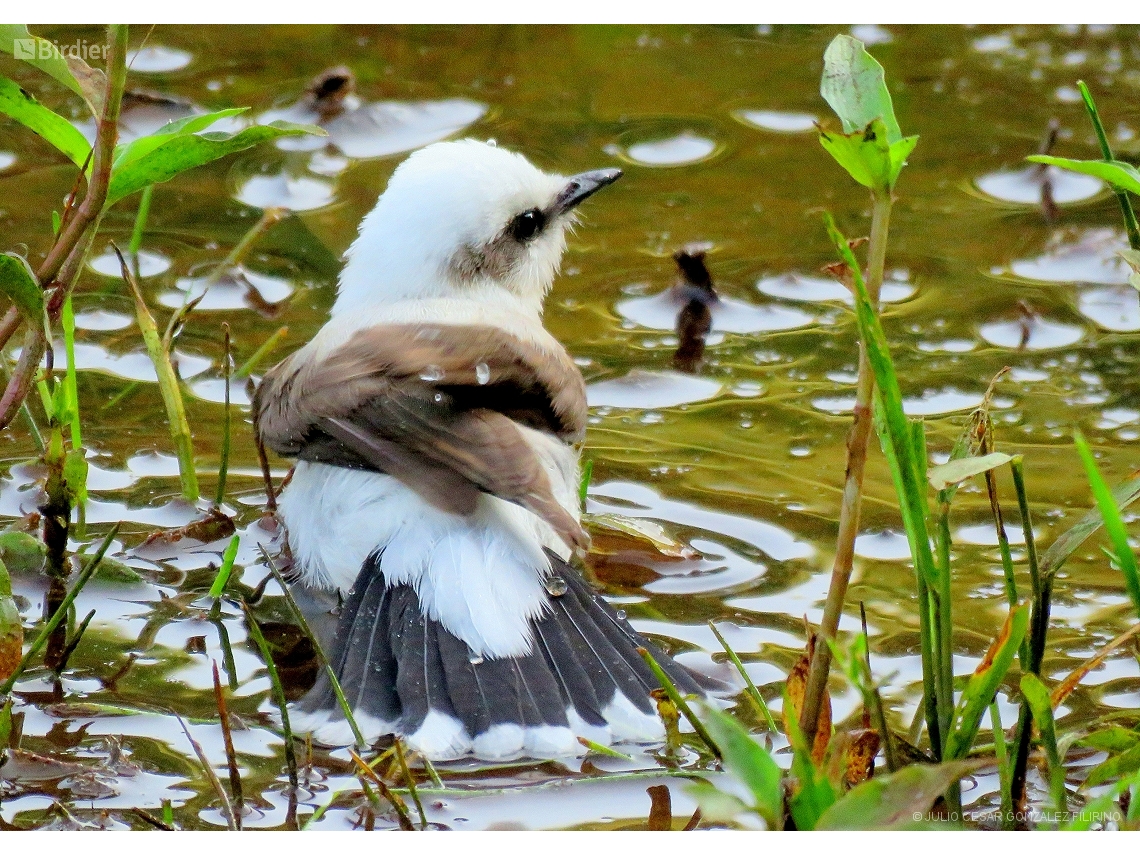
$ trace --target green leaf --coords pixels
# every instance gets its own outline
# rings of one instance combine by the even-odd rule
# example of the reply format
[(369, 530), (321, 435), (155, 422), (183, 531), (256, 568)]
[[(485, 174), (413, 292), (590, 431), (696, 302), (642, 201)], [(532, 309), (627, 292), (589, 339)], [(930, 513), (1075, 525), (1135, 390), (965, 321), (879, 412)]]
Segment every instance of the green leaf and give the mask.
[(209, 596), (215, 600), (221, 597), (228, 583), (234, 564), (240, 540), (239, 535), (234, 535), (224, 551), (221, 566), (209, 592)]
[(1106, 792), (1094, 799), (1085, 803), (1070, 822), (1060, 827), (1064, 831), (1083, 831), (1090, 830), (1094, 824), (1104, 825), (1107, 820), (1120, 817), (1118, 799), (1124, 792), (1132, 787), (1140, 786), (1140, 773), (1119, 780)]
[(223, 118), (228, 118), (247, 112), (247, 107), (227, 109), (211, 113), (192, 116), (170, 122), (148, 135), (116, 147), (113, 163), (113, 169), (121, 168), (127, 164), (138, 160), (175, 136), (199, 133)]
[(1118, 753), (1126, 751), (1140, 744), (1140, 733), (1120, 726), (1113, 726), (1091, 733), (1079, 740), (1079, 745), (1110, 753)]
[(276, 121), (269, 124), (245, 128), (234, 134), (216, 132), (199, 134), (187, 133), (164, 135), (161, 144), (132, 160), (125, 160), (119, 168), (113, 168), (107, 202), (109, 206), (149, 185), (164, 182), (183, 172), (216, 160), (227, 155), (247, 149), (261, 142), (287, 136), (310, 134), (324, 136), (325, 132), (318, 127), (282, 121)]
[[(0, 24), (0, 49), (44, 72), (83, 98), (92, 114), (97, 116), (107, 82), (103, 72), (90, 66), (80, 57), (62, 53), (50, 40), (31, 35), (25, 25), (11, 24)], [(103, 46), (91, 45), (97, 49)], [(22, 44), (16, 45), (18, 39)]]
[(80, 132), (66, 119), (42, 105), (10, 79), (0, 77), (0, 113), (10, 117), (38, 135), (66, 156), (76, 165), (83, 169), (91, 149), (90, 145)]
[(44, 310), (43, 292), (33, 271), (25, 259), (13, 253), (0, 254), (0, 291), (12, 301), (30, 324), (38, 326), (43, 322)]
[(754, 808), (766, 821), (770, 830), (779, 828), (783, 810), (782, 771), (767, 751), (755, 742), (747, 731), (732, 717), (709, 706), (705, 706), (704, 722), (710, 733), (722, 751), (724, 768), (747, 786), (754, 799)]
[[(1037, 676), (1031, 673), (1022, 675), (1020, 687), (1032, 713), (1033, 719), (1040, 734), (1048, 762), (1050, 790), (1057, 809), (1062, 812), (1066, 812), (1065, 772), (1058, 749), (1049, 691)], [(1136, 753), (1140, 758), (1140, 749)]]
[(978, 768), (980, 764), (975, 761), (951, 761), (936, 765), (912, 764), (886, 776), (877, 776), (856, 786), (829, 808), (819, 819), (815, 826), (816, 830), (852, 830), (893, 829), (921, 826), (926, 815), (938, 797), (965, 775)]
[(862, 42), (848, 35), (837, 35), (824, 53), (824, 67), (821, 80), (820, 93), (839, 117), (846, 133), (861, 132), (876, 119), (881, 119), (886, 128), (887, 145), (891, 145), (902, 140), (902, 134), (894, 113), (891, 96), (886, 85), (883, 67), (866, 51)]
[(1110, 758), (1093, 769), (1088, 776), (1082, 787), (1088, 787), (1095, 786), (1118, 777), (1130, 774), (1140, 770), (1140, 746), (1134, 746), (1123, 753)]
[(952, 484), (956, 484), (974, 476), (999, 467), (1009, 462), (1013, 457), (1007, 454), (995, 452), (979, 457), (965, 457), (928, 469), (927, 478), (934, 489), (940, 491)]
[(1023, 605), (1011, 610), (1001, 630), (967, 684), (958, 703), (955, 718), (957, 725), (950, 735), (944, 756), (951, 760), (963, 758), (970, 749), (976, 736), (984, 712), (994, 700), (997, 689), (1008, 671), (1027, 631), (1029, 619), (1029, 605)]
[(1118, 255), (1128, 264), (1131, 269), (1129, 280), (1129, 284), (1140, 291), (1140, 251), (1130, 249), (1119, 251)]
[(871, 189), (890, 186), (890, 149), (885, 136), (885, 128), (881, 119), (876, 119), (864, 130), (849, 134), (820, 132), (820, 143), (845, 170), (860, 184)]
[(1113, 544), (1119, 566), (1125, 582), (1125, 586), (1133, 602), (1134, 607), (1140, 615), (1140, 576), (1135, 555), (1128, 541), (1128, 535), (1118, 506), (1106, 483), (1101, 475), (1087, 443), (1079, 430), (1074, 432), (1074, 441), (1085, 467), (1092, 492), (1104, 521), (1105, 528)]
[(1056, 166), (1063, 169), (1100, 178), (1118, 189), (1140, 194), (1140, 170), (1128, 163), (1115, 160), (1110, 161), (1098, 160), (1083, 160), (1064, 158), (1046, 155), (1032, 155), (1026, 159), (1032, 162)]

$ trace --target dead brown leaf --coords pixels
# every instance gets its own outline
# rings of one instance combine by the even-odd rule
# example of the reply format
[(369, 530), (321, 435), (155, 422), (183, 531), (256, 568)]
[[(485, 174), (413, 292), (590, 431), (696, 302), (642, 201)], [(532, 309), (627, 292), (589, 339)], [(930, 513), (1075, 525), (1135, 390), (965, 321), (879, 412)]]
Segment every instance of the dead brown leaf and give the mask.
[[(811, 661), (815, 649), (816, 637), (814, 632), (810, 637), (805, 651), (789, 674), (786, 683), (788, 702), (783, 711), (785, 732), (789, 732), (788, 725), (788, 715), (794, 715), (798, 719), (802, 710), (807, 684)], [(822, 764), (830, 740), (832, 728), (832, 709), (829, 691), (825, 687), (817, 724), (816, 734), (812, 750), (812, 758), (816, 765)]]

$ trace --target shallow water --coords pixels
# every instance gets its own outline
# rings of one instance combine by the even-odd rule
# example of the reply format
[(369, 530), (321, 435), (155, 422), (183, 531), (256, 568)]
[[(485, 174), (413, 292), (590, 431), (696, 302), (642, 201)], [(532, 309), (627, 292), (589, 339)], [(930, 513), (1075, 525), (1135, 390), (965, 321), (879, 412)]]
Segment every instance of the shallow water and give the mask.
[[(594, 574), (632, 621), (696, 668), (732, 680), (706, 621), (714, 620), (776, 708), (783, 679), (804, 644), (803, 618), (819, 621), (832, 556), (857, 358), (848, 295), (820, 269), (834, 259), (817, 212), (826, 206), (851, 237), (869, 230), (868, 201), (816, 144), (811, 122), (830, 120), (817, 90), (823, 50), (839, 27), (579, 27), (569, 28), (156, 27), (129, 81), (206, 110), (249, 105), (248, 122), (290, 116), (311, 77), (342, 63), (356, 72), (358, 107), (324, 142), (259, 146), (156, 188), (144, 244), (143, 287), (162, 324), (271, 204), (294, 212), (259, 240), (239, 275), (214, 285), (182, 331), (177, 347), (204, 495), (213, 494), (222, 425), (221, 322), (230, 323), (238, 365), (282, 325), (289, 330), (270, 362), (303, 343), (324, 323), (341, 254), (407, 148), (459, 133), (493, 139), (563, 173), (620, 164), (626, 177), (588, 203), (548, 304), (547, 324), (574, 354), (590, 387)], [(1024, 453), (1035, 531), (1043, 548), (1084, 513), (1091, 500), (1070, 439), (1074, 426), (1086, 433), (1111, 483), (1133, 472), (1140, 433), (1140, 395), (1134, 334), (1140, 327), (1140, 304), (1114, 251), (1126, 245), (1114, 197), (1088, 182), (1057, 178), (1054, 223), (1036, 205), (1039, 176), (1023, 170), (1054, 117), (1060, 124), (1056, 154), (1093, 158), (1097, 149), (1073, 84), (1088, 80), (1120, 154), (1136, 154), (1140, 46), (1135, 28), (856, 28), (886, 68), (903, 130), (922, 136), (897, 189), (883, 314), (910, 414), (925, 417), (932, 456), (942, 460), (993, 374), (1010, 365), (994, 406), (999, 450)], [(188, 523), (156, 383), (107, 241), (128, 242), (135, 201), (113, 208), (76, 296), (80, 398), (92, 472), (86, 541), (123, 519), (115, 554), (138, 571), (138, 582), (96, 582), (80, 596), (76, 614), (97, 613), (59, 688), (33, 670), (17, 686), (25, 749), (83, 766), (36, 784), (5, 783), (1, 819), (22, 827), (91, 823), (142, 827), (131, 806), (157, 812), (168, 798), (185, 828), (225, 825), (175, 712), (225, 778), (209, 666), (221, 657), (220, 626), (229, 632), (237, 689), (229, 705), (247, 728), (234, 733), (255, 827), (285, 825), (283, 744), (266, 717), (268, 682), (236, 606), (211, 623), (207, 592), (224, 543), (139, 548), (152, 529)], [(630, 762), (599, 758), (485, 770), (464, 762), (440, 770), (452, 788), (424, 799), (431, 821), (447, 827), (645, 827), (650, 787), (666, 773), (654, 755), (638, 751)], [(874, 667), (895, 724), (905, 730), (921, 696), (913, 577), (886, 466), (876, 451), (869, 462), (856, 572), (842, 629), (856, 630), (859, 601), (867, 607)], [(977, 664), (1005, 615), (1002, 575), (984, 490), (966, 484), (954, 504), (957, 671), (964, 676)], [(1045, 675), (1057, 680), (1131, 623), (1127, 597), (1093, 539), (1070, 560), (1057, 579)], [(51, 211), (70, 190), (74, 171), (22, 128), (0, 122), (0, 249), (46, 250)], [(707, 261), (721, 294), (703, 366), (695, 377), (673, 371), (673, 251), (696, 240), (712, 244)], [(256, 546), (273, 538), (258, 522), (264, 497), (241, 388), (234, 387), (235, 435), (227, 505), (239, 517), (241, 584), (253, 588), (264, 576)], [(1058, 728), (1077, 731), (1105, 718), (1132, 726), (1140, 706), (1140, 667), (1126, 649), (1091, 674), (1066, 703)], [(303, 785), (301, 820), (345, 789), (317, 826), (347, 828), (359, 819), (347, 757), (317, 753)], [(20, 422), (4, 433), (0, 515), (13, 519), (36, 508), (34, 447)], [(78, 118), (78, 102), (30, 69), (0, 56), (0, 68), (53, 107)], [(38, 618), (43, 580), (25, 572), (14, 579), (29, 625)], [(1023, 578), (1021, 528), (1010, 485), (1002, 484), (1006, 518)], [(979, 814), (996, 804), (995, 781), (983, 777), (965, 796)], [(835, 721), (860, 715), (856, 694), (834, 680)], [(98, 29), (42, 29), (62, 43), (101, 38)], [(681, 780), (670, 778), (676, 817), (693, 812)], [(286, 614), (272, 586), (259, 614), (268, 622)], [(1017, 711), (1001, 697), (1007, 727)], [(614, 529), (611, 514), (636, 522)], [(599, 770), (629, 774), (598, 781)], [(746, 703), (738, 712), (759, 730)]]

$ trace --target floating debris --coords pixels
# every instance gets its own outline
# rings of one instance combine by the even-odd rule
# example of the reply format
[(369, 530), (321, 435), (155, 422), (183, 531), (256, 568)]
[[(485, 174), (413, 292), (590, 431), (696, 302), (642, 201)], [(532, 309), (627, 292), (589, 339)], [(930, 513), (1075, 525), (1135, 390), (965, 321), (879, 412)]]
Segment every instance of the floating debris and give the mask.
[(689, 245), (675, 253), (674, 257), (683, 278), (673, 286), (675, 297), (682, 305), (677, 317), (676, 329), (679, 341), (673, 360), (674, 367), (681, 371), (695, 373), (702, 361), (707, 337), (711, 330), (712, 322), (711, 305), (720, 302), (704, 260), (708, 246), (704, 244)]

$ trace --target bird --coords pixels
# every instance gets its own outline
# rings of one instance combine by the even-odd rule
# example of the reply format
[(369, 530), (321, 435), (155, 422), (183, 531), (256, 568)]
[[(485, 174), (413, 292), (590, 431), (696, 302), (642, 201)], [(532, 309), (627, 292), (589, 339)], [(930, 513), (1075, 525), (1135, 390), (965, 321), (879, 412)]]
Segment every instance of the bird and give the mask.
[[(579, 460), (588, 414), (584, 380), (571, 355), (542, 325), (543, 302), (554, 281), (581, 203), (623, 175), (616, 167), (567, 176), (543, 172), (520, 154), (490, 142), (467, 139), (435, 143), (412, 153), (398, 166), (348, 251), (329, 319), (313, 339), (266, 373), (253, 398), (255, 431), (266, 448), (297, 461), (277, 505), (294, 563), (292, 588), (308, 612), (322, 614), (328, 659), (363, 736), (371, 743), (393, 734), (431, 760), (545, 758), (583, 754), (581, 739), (603, 744), (659, 741), (665, 735), (650, 693), (659, 683), (637, 650), (646, 649), (682, 692), (706, 694), (699, 678), (638, 634), (594, 589), (576, 565), (590, 543), (580, 518)], [(323, 674), (290, 714), (293, 729), (332, 747), (355, 741), (329, 679)]]

